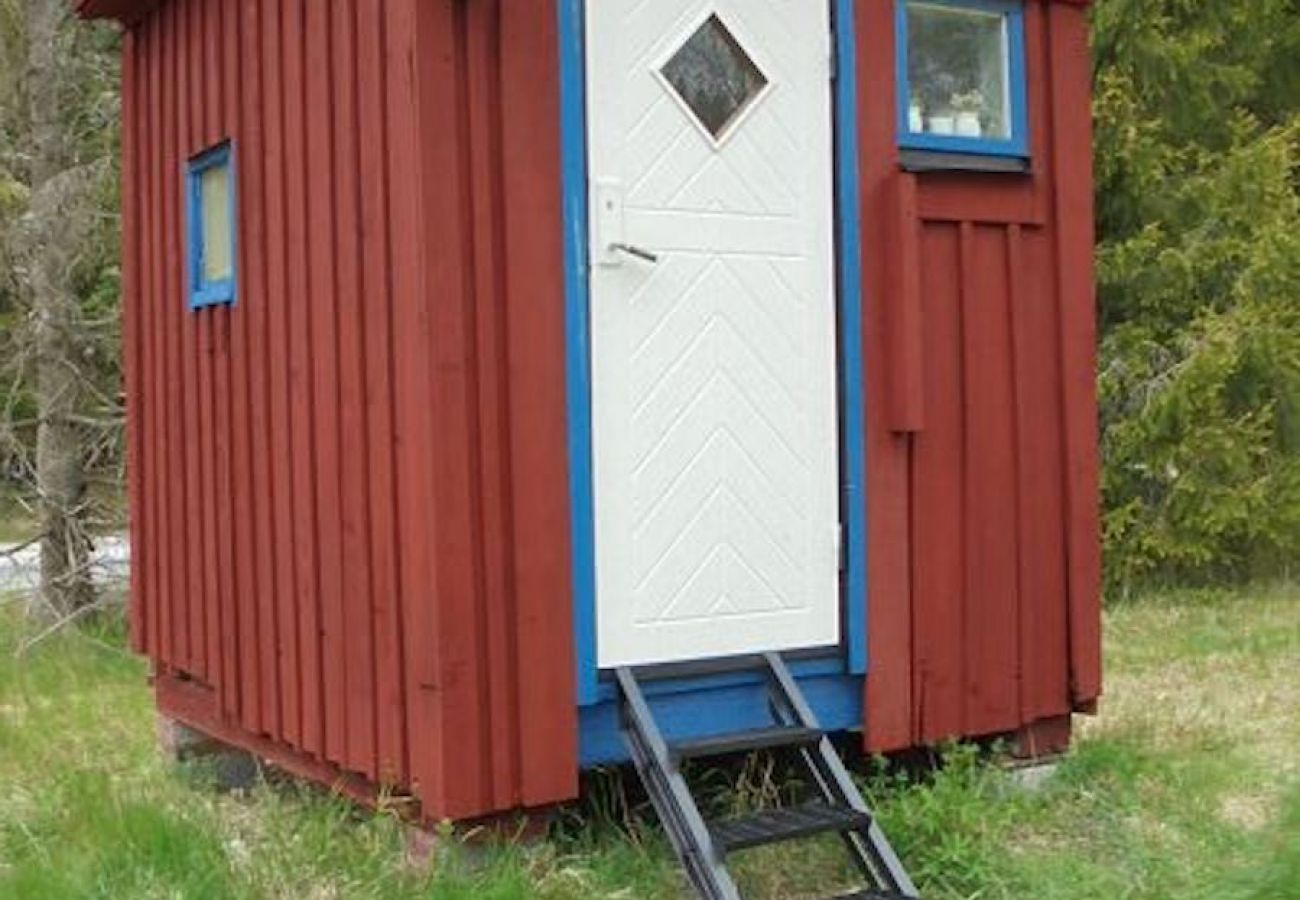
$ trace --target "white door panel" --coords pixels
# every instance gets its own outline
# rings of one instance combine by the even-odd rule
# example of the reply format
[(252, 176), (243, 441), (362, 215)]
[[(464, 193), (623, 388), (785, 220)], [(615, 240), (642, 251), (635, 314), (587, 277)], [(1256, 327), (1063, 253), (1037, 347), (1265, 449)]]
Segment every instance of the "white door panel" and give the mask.
[(838, 467), (829, 9), (805, 0), (590, 0), (587, 11), (588, 112), (592, 239), (591, 312), (598, 663), (603, 667), (687, 660), (763, 651), (836, 645), (840, 637), (838, 574)]

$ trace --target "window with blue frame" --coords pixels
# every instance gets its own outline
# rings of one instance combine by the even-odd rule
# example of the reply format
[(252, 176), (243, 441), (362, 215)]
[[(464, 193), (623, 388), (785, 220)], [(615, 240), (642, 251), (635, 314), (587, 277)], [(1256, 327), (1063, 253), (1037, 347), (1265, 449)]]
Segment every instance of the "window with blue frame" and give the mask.
[(1011, 157), (1028, 157), (1028, 134), (1023, 3), (1016, 0), (897, 0), (897, 28), (900, 144), (907, 149)]
[(195, 310), (216, 305), (229, 305), (235, 303), (236, 289), (235, 182), (231, 144), (225, 143), (203, 153), (189, 161), (187, 176), (189, 306)]

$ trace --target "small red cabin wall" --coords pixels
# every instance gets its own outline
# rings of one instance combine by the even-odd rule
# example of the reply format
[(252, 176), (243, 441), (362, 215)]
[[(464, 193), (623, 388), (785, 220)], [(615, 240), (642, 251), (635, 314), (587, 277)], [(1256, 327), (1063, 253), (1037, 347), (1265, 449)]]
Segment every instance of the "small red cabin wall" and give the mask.
[[(123, 78), (125, 331), (133, 536), (133, 640), (153, 661), (163, 711), (319, 779), (411, 790), (431, 817), (460, 817), (563, 800), (577, 793), (576, 737), (569, 602), (555, 26), (544, 4), (500, 20), (497, 3), (426, 3), (413, 0), (167, 0), (132, 18), (125, 41)], [(192, 312), (186, 306), (183, 175), (188, 158), (224, 140), (233, 140), (240, 223), (237, 306)]]
[[(387, 0), (82, 0), (83, 12), (117, 15), (129, 23), (124, 66), (124, 299), (133, 536), (133, 640), (154, 660), (163, 711), (319, 780), (339, 780), (362, 794), (384, 784), (414, 793), (427, 817), (465, 817), (571, 799), (578, 787), (567, 485), (563, 263), (556, 11), (550, 2)], [(1100, 691), (1099, 574), (1088, 54), (1085, 5), (1069, 0), (1029, 0), (1026, 13), (1034, 165), (1031, 176), (901, 173), (894, 120), (893, 3), (858, 2), (870, 573), (866, 740), (872, 750), (900, 749), (950, 736), (1003, 733), (1091, 706)], [(192, 313), (185, 307), (183, 170), (188, 157), (227, 137), (235, 140), (240, 222), (238, 306)]]
[(869, 619), (866, 738), (870, 750), (900, 749), (953, 737), (1006, 733), (1092, 707), (1100, 692), (1100, 585), (1090, 89), (1086, 2), (1028, 0), (1025, 13), (1032, 152), (1032, 174), (904, 173), (896, 145), (893, 2), (862, 2), (858, 4), (868, 441)]

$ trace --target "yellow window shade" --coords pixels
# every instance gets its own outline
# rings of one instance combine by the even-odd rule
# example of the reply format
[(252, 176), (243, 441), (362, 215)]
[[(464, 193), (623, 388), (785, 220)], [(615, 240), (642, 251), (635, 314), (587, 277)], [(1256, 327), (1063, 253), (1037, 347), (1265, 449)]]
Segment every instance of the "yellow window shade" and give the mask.
[(230, 171), (228, 165), (215, 165), (202, 171), (200, 178), (203, 246), (202, 251), (202, 273), (204, 282), (211, 283), (230, 279), (233, 275), (233, 232), (230, 214)]

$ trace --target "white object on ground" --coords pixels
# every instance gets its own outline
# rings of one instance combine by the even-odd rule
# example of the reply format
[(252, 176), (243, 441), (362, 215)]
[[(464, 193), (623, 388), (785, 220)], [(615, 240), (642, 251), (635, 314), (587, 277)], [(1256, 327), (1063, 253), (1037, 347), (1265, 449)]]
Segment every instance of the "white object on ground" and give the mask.
[[(38, 543), (13, 551), (22, 544), (0, 544), (0, 592), (34, 590), (40, 582), (40, 551)], [(129, 573), (130, 551), (128, 538), (121, 534), (95, 537), (92, 555), (92, 565), (96, 582), (107, 583), (124, 580)]]

